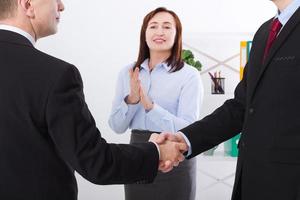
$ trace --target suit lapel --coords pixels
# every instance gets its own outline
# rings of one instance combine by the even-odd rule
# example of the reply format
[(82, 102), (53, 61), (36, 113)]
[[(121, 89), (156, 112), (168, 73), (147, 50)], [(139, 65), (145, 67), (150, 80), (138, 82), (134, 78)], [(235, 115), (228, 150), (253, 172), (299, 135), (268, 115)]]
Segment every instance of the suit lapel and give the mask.
[(278, 36), (270, 50), (269, 55), (268, 55), (264, 64), (264, 67), (266, 67), (272, 59), (274, 55), (281, 46), (292, 32), (297, 25), (300, 21), (300, 8), (297, 9), (297, 10), (287, 23), (283, 28), (281, 32)]
[[(252, 95), (257, 84), (260, 76), (260, 72), (262, 71), (262, 63), (264, 51), (265, 44), (267, 43), (268, 35), (268, 31), (272, 21), (272, 19), (271, 19), (263, 25), (259, 31), (255, 36), (254, 42), (251, 50), (252, 54), (248, 63), (250, 67), (248, 71), (251, 75), (247, 78), (250, 80), (248, 87), (250, 97), (252, 97)], [(250, 72), (251, 69), (251, 73)]]
[[(250, 94), (252, 94), (251, 96), (251, 100), (254, 96), (255, 92), (255, 90), (263, 74), (269, 65), (276, 52), (279, 50), (282, 45), (293, 31), (297, 25), (300, 21), (300, 8), (297, 9), (297, 10), (288, 21), (281, 31), (277, 38), (274, 42), (264, 63), (262, 64), (262, 59), (262, 55), (257, 55), (261, 60), (256, 60), (255, 65), (262, 65), (262, 67), (261, 68), (257, 77), (253, 84), (253, 86)], [(268, 36), (268, 32), (267, 35), (266, 39), (265, 37), (265, 41), (263, 44), (263, 49), (265, 48), (266, 40)]]

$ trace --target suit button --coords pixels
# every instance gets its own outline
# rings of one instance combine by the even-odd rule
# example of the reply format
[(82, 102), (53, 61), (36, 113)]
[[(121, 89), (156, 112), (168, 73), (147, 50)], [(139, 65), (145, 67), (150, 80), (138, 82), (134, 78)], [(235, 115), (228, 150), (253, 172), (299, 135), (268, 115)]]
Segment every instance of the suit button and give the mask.
[(249, 109), (249, 114), (253, 114), (254, 113), (254, 109), (252, 108)]
[(243, 142), (241, 143), (242, 147), (245, 147), (245, 143)]
[(245, 143), (242, 141), (241, 140), (238, 144), (238, 147), (239, 149), (245, 147)]

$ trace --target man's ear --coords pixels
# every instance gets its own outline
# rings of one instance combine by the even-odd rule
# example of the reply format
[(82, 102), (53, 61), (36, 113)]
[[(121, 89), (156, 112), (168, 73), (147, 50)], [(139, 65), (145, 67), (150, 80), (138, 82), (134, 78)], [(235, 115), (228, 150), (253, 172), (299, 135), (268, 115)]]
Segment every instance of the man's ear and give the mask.
[(34, 18), (35, 16), (34, 9), (32, 5), (32, 0), (18, 0), (18, 3), (20, 7), (24, 13), (26, 15), (31, 18)]

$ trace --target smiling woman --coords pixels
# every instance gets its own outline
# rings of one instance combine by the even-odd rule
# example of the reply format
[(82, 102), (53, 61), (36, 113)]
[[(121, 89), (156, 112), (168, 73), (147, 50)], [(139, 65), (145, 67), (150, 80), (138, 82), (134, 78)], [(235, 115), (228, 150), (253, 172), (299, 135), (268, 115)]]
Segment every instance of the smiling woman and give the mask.
[[(175, 132), (198, 119), (199, 109), (202, 99), (203, 89), (200, 75), (196, 69), (184, 63), (181, 57), (182, 49), (182, 28), (181, 23), (177, 15), (172, 11), (160, 7), (152, 11), (145, 16), (142, 26), (140, 36), (140, 46), (137, 62), (127, 66), (120, 72), (117, 84), (116, 94), (113, 104), (109, 122), (110, 127), (117, 133), (124, 133), (128, 128), (132, 129), (131, 139), (131, 143), (146, 141), (148, 140), (152, 132)], [(191, 159), (183, 162), (177, 167), (167, 174), (159, 173), (154, 182), (155, 183), (145, 185), (141, 184), (131, 184), (125, 186), (125, 199), (128, 200), (163, 200), (167, 199), (178, 200), (195, 200), (196, 176), (196, 159)]]
[(167, 53), (172, 48), (176, 34), (176, 27), (175, 22), (173, 16), (166, 12), (158, 12), (149, 22), (146, 31), (146, 42), (149, 48), (153, 51), (157, 51), (161, 52), (165, 51)]
[(153, 57), (157, 57), (164, 61), (166, 61), (168, 65), (174, 71), (180, 70), (183, 66), (183, 62), (181, 58), (182, 44), (182, 26), (180, 21), (178, 17), (174, 12), (161, 7), (151, 12), (147, 15), (145, 17), (142, 25), (140, 37), (140, 45), (138, 58), (134, 68), (139, 67), (145, 59), (149, 58), (151, 50)]

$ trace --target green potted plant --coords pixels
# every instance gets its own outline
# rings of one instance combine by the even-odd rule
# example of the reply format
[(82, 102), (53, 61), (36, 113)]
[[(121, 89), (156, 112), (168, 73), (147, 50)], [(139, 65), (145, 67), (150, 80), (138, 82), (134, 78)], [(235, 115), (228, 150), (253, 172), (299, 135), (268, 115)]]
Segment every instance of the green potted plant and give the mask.
[(189, 50), (183, 49), (182, 52), (182, 57), (183, 61), (190, 65), (194, 67), (199, 71), (201, 71), (202, 65), (200, 61), (196, 60), (195, 59), (193, 54), (191, 50)]

